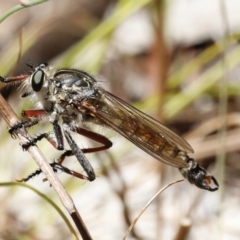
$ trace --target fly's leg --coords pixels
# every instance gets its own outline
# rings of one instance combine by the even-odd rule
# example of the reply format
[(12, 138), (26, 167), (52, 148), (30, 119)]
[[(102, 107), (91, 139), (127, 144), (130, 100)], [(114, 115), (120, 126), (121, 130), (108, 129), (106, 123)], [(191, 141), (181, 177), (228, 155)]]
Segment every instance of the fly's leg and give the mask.
[[(22, 115), (25, 120), (22, 121), (13, 126), (9, 131), (12, 137), (14, 136), (14, 132), (18, 130), (19, 128), (24, 127), (30, 127), (37, 124), (39, 122), (38, 118), (39, 119), (47, 115), (47, 112), (43, 109), (35, 109), (31, 110), (24, 110), (22, 111)], [(34, 138), (29, 140), (26, 144), (22, 144), (22, 148), (25, 150), (29, 148), (31, 146), (35, 145), (35, 143), (45, 138), (54, 145), (55, 148), (59, 150), (63, 150), (64, 148), (63, 141), (63, 137), (61, 129), (57, 121), (55, 121), (51, 124), (53, 124), (53, 128), (56, 138), (57, 142), (52, 143), (52, 140), (47, 132), (39, 135)], [(31, 120), (32, 118), (36, 118), (35, 120)]]
[(28, 120), (32, 118), (36, 118), (38, 119), (43, 117), (47, 115), (47, 112), (43, 109), (30, 109), (26, 110), (23, 110), (21, 114), (24, 119)]
[(12, 84), (10, 83), (19, 84), (23, 82), (21, 81), (25, 81), (30, 75), (19, 75), (21, 76), (9, 77), (5, 78), (1, 76), (0, 77), (0, 81), (6, 84)]
[[(55, 173), (56, 172), (59, 170), (63, 172), (78, 178), (85, 180), (89, 180), (89, 178), (88, 177), (83, 175), (83, 174), (77, 172), (69, 169), (65, 167), (57, 162), (52, 162), (54, 163), (50, 163), (50, 165)], [(42, 171), (41, 169), (37, 169), (36, 171), (29, 175), (25, 178), (19, 179), (16, 180), (19, 182), (26, 182), (33, 178), (34, 177), (42, 173)], [(74, 153), (70, 150), (63, 153), (60, 158), (65, 158), (67, 156), (72, 156), (73, 154)]]
[[(95, 178), (95, 174), (93, 169), (89, 162), (82, 151), (81, 150), (77, 145), (73, 139), (68, 131), (64, 131), (65, 137), (71, 149), (71, 150), (64, 152), (58, 160), (52, 164), (50, 164), (55, 172), (58, 168), (59, 169), (66, 173), (82, 179), (86, 179), (92, 182)], [(64, 167), (61, 163), (63, 162), (66, 156), (72, 156), (70, 155), (75, 155), (77, 159), (82, 166), (83, 168), (86, 172), (88, 176), (89, 177), (84, 176), (81, 174)], [(27, 181), (33, 177), (40, 174), (41, 170), (39, 169), (27, 177), (20, 180), (18, 181), (22, 181), (26, 182)], [(39, 139), (35, 138), (37, 141), (41, 138), (46, 137), (47, 140), (50, 140), (50, 142), (53, 146), (57, 147), (57, 142), (56, 142), (52, 139), (48, 138), (48, 135), (45, 136), (40, 134)], [(57, 162), (59, 161), (60, 163)]]
[[(105, 150), (111, 147), (112, 146), (112, 142), (107, 138), (97, 133), (81, 128), (75, 128), (77, 129), (73, 129), (73, 131), (79, 134), (97, 142), (103, 144), (103, 146), (90, 148), (82, 149), (80, 149), (72, 138), (69, 132), (65, 130), (64, 132), (66, 140), (67, 140), (71, 150), (64, 152), (56, 162), (61, 166), (66, 157), (70, 156), (75, 155), (77, 159), (83, 168), (86, 172), (88, 176), (89, 181), (93, 181), (95, 179), (95, 175), (94, 171), (92, 167), (87, 159), (84, 154), (87, 153), (91, 153), (100, 151)], [(72, 171), (72, 172), (74, 177), (78, 177), (76, 173), (77, 172)], [(56, 147), (54, 144), (54, 141), (52, 141), (51, 144)]]
[[(22, 112), (22, 116), (24, 117), (24, 120), (12, 126), (9, 130), (9, 132), (12, 138), (16, 138), (16, 136), (15, 132), (19, 129), (23, 127), (29, 128), (30, 127), (36, 125), (39, 121), (38, 119), (44, 115), (46, 115), (47, 114), (45, 110), (41, 109), (37, 110), (26, 110)], [(5, 77), (0, 76), (0, 81), (6, 84), (20, 84), (28, 78), (30, 77), (29, 73), (28, 75), (23, 75), (11, 77), (3, 78)], [(37, 136), (36, 140), (32, 140), (28, 141), (31, 143), (25, 145), (25, 148), (23, 144), (23, 148), (25, 149), (29, 146), (26, 145), (33, 145), (36, 141), (39, 141), (37, 139), (42, 137)], [(23, 94), (22, 93), (22, 97), (26, 97), (32, 94), (32, 92), (27, 92)], [(35, 118), (33, 121), (32, 118)]]
[[(39, 123), (39, 118), (40, 118), (47, 114), (45, 110), (41, 109), (36, 109), (38, 110), (26, 110), (22, 111), (22, 115), (24, 118), (24, 120), (16, 124), (9, 129), (9, 133), (11, 134), (12, 138), (16, 138), (15, 136), (15, 132), (19, 129), (23, 127), (29, 128)], [(42, 134), (30, 140), (29, 139), (28, 143), (22, 144), (22, 148), (25, 150), (36, 143), (36, 142), (41, 140), (42, 138), (46, 137), (47, 134)], [(33, 121), (32, 118), (35, 118)]]
[[(87, 149), (80, 149), (72, 138), (70, 134), (67, 130), (64, 131), (65, 137), (72, 151), (72, 154), (76, 156), (77, 159), (81, 165), (88, 175), (89, 181), (93, 181), (95, 178), (95, 174), (93, 169), (91, 165), (85, 156), (84, 153), (88, 153), (100, 151), (105, 150), (111, 147), (112, 146), (112, 142), (110, 140), (103, 136), (99, 134), (80, 128), (77, 128), (75, 131), (79, 134), (89, 138), (102, 144), (104, 145), (100, 147), (91, 148)], [(63, 163), (65, 157), (60, 160), (59, 161), (58, 163), (62, 164), (62, 161)], [(71, 152), (67, 153), (70, 154), (70, 153)]]
[(89, 181), (93, 181), (95, 178), (95, 174), (93, 169), (91, 165), (87, 159), (84, 154), (72, 138), (69, 131), (65, 130), (64, 129), (64, 134), (67, 141), (73, 153), (74, 154), (81, 165), (86, 172), (89, 178)]
[(26, 143), (22, 144), (21, 145), (24, 151), (25, 150), (26, 150), (31, 146), (35, 145), (36, 143), (37, 142), (43, 139), (44, 138), (46, 138), (47, 139), (49, 135), (48, 133), (44, 133), (42, 134), (41, 134), (31, 139)]
[[(100, 151), (105, 150), (111, 147), (112, 146), (112, 142), (107, 138), (106, 137), (94, 132), (81, 128), (75, 128), (73, 131), (79, 134), (97, 142), (103, 144), (103, 146), (97, 147), (80, 149), (82, 153), (82, 155), (86, 153), (91, 153)], [(81, 174), (77, 172), (71, 170), (63, 166), (62, 165), (62, 164), (66, 157), (72, 156), (76, 154), (71, 150), (66, 150), (56, 161), (56, 162), (50, 164), (52, 167), (54, 171), (60, 170), (75, 177), (82, 179), (88, 180), (92, 181), (88, 177)], [(58, 149), (57, 146), (58, 144), (56, 140), (52, 138), (48, 135), (44, 137), (50, 142), (52, 146)], [(40, 174), (41, 170), (39, 169), (27, 177), (22, 179), (22, 181), (27, 181), (33, 177)]]
[[(39, 110), (24, 110), (22, 111), (22, 115), (24, 119), (23, 121), (19, 122), (13, 126), (9, 129), (9, 133), (11, 134), (12, 138), (16, 138), (14, 134), (17, 130), (23, 127), (29, 128), (30, 127), (36, 125), (39, 121), (38, 119), (43, 116), (47, 114), (45, 110), (41, 109), (37, 109)], [(32, 118), (35, 118), (33, 121)]]
[(17, 139), (16, 138), (15, 132), (19, 129), (23, 127), (28, 128), (33, 126), (37, 124), (38, 122), (38, 120), (24, 120), (22, 121), (17, 123), (10, 128), (9, 129), (9, 133), (13, 139)]
[[(73, 131), (81, 135), (90, 139), (103, 145), (104, 146), (90, 148), (82, 149), (80, 150), (84, 153), (91, 153), (106, 150), (112, 147), (112, 143), (109, 139), (102, 135), (82, 128), (77, 128), (72, 130)], [(59, 164), (62, 164), (65, 158), (61, 156), (58, 161)], [(72, 154), (70, 155), (75, 155), (73, 154)], [(70, 156), (68, 155), (67, 155), (65, 156)]]
[(53, 128), (56, 139), (56, 149), (61, 150), (65, 149), (64, 148), (63, 139), (63, 135), (61, 129), (61, 128), (57, 122), (58, 121), (55, 121), (51, 124), (53, 124)]
[[(88, 177), (85, 176), (79, 173), (69, 169), (61, 165), (56, 162), (52, 162), (54, 163), (50, 163), (50, 165), (53, 169), (54, 172), (57, 172), (57, 170), (61, 170), (61, 171), (76, 177), (84, 180), (89, 180)], [(16, 180), (19, 182), (26, 182), (32, 178), (42, 173), (41, 169), (39, 169), (37, 170), (25, 178), (19, 179)]]
[(47, 133), (40, 134), (40, 135), (32, 139), (27, 143), (22, 145), (23, 149), (25, 149), (25, 150), (29, 147), (33, 145), (38, 141), (42, 140), (44, 138), (48, 140), (57, 150), (62, 150), (64, 149), (63, 138), (62, 132), (60, 127), (56, 120), (51, 124), (53, 124), (53, 128), (55, 136), (56, 139), (51, 138), (49, 134)]

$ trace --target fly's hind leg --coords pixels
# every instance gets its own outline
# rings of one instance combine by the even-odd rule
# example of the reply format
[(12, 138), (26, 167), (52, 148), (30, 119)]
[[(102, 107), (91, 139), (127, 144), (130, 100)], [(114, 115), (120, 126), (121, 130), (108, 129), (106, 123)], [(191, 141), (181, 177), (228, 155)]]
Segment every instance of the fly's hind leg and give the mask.
[[(52, 168), (54, 172), (58, 172), (56, 171), (59, 170), (63, 172), (71, 175), (78, 178), (85, 180), (89, 180), (88, 177), (85, 176), (79, 173), (69, 169), (61, 165), (56, 162), (52, 162), (51, 164), (50, 162), (50, 165)], [(15, 179), (19, 182), (26, 182), (30, 180), (32, 178), (42, 173), (41, 169), (37, 169), (36, 171), (29, 175), (25, 178), (19, 179)]]
[[(86, 180), (92, 181), (95, 179), (95, 175), (90, 164), (86, 158), (85, 158), (84, 154), (87, 153), (91, 153), (100, 151), (105, 150), (111, 147), (112, 143), (109, 139), (104, 136), (94, 132), (81, 128), (75, 128), (73, 131), (79, 134), (97, 142), (103, 145), (104, 146), (97, 147), (80, 149), (76, 144), (74, 141), (74, 146), (73, 148), (77, 147), (78, 149), (78, 157), (85, 163), (83, 163), (85, 167), (84, 170), (89, 174), (87, 175), (89, 176), (85, 176), (75, 171), (71, 170), (67, 168), (62, 165), (65, 158), (71, 156), (76, 155), (76, 149), (75, 152), (71, 149), (64, 152), (55, 162), (50, 164), (52, 167), (54, 171), (60, 170), (75, 177)], [(39, 175), (41, 172), (40, 168), (33, 173), (27, 177), (20, 180), (21, 181), (27, 181), (33, 177)], [(56, 139), (52, 138), (48, 135), (47, 134), (46, 138), (51, 144), (51, 145), (57, 149), (58, 144), (56, 140), (57, 136)], [(68, 141), (72, 142), (73, 140), (70, 135), (71, 134), (67, 133), (67, 136), (69, 136)], [(87, 161), (87, 166), (86, 164), (84, 161)], [(89, 171), (90, 169), (90, 173), (88, 171)], [(56, 137), (56, 132), (55, 135)]]
[(64, 130), (64, 134), (67, 141), (72, 151), (72, 152), (76, 157), (80, 164), (86, 172), (90, 181), (93, 181), (96, 177), (93, 169), (91, 165), (85, 156), (84, 153), (88, 153), (100, 151), (105, 150), (111, 147), (112, 146), (112, 142), (108, 139), (105, 137), (101, 135), (87, 130), (82, 128), (78, 128), (74, 129), (74, 131), (81, 135), (82, 135), (100, 143), (104, 145), (100, 147), (91, 148), (87, 149), (80, 149), (72, 138), (69, 131), (68, 130)]

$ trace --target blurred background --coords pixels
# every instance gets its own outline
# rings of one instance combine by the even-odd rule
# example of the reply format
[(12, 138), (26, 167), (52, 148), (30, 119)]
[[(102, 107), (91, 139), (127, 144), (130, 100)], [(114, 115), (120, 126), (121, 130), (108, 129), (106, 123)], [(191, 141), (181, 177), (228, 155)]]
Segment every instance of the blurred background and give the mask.
[[(0, 76), (13, 76), (29, 72), (26, 63), (37, 64), (43, 62), (47, 62), (57, 68), (65, 67), (81, 69), (95, 76), (107, 90), (157, 119), (188, 141), (196, 152), (191, 156), (217, 178), (221, 188), (214, 193), (201, 190), (185, 181), (172, 186), (155, 199), (137, 223), (128, 239), (144, 239), (148, 240), (163, 239), (221, 239), (232, 240), (239, 239), (240, 205), (240, 83), (240, 49), (239, 42), (240, 20), (240, 1), (204, 0), (199, 1), (187, 0), (140, 0), (136, 1), (126, 0), (51, 0), (38, 5), (22, 9), (4, 19), (8, 11), (21, 2), (14, 0), (5, 1), (0, 0)], [(95, 130), (111, 139), (113, 146), (110, 150), (86, 155), (97, 174), (97, 179), (93, 182), (87, 182), (62, 173), (57, 174), (73, 199), (93, 239), (103, 240), (122, 239), (130, 224), (143, 207), (160, 188), (182, 177), (177, 169), (167, 166), (156, 160), (114, 132), (98, 127)], [(6, 123), (1, 119), (0, 160), (0, 239), (35, 239), (39, 240), (60, 239), (74, 239), (69, 228), (55, 208), (44, 199), (28, 188), (15, 184), (15, 180), (26, 176), (38, 168), (27, 152), (23, 152), (18, 140), (13, 140), (9, 135)], [(25, 99), (20, 99), (21, 88), (1, 86), (1, 92), (19, 116), (23, 109), (35, 108), (33, 104)], [(44, 176), (40, 175), (27, 183), (49, 197), (68, 215), (49, 183), (42, 181)], [(38, 145), (50, 162), (61, 154), (43, 139)], [(53, 129), (47, 124), (40, 124), (29, 131), (33, 136)], [(66, 160), (65, 165), (71, 169), (83, 173), (75, 157), (73, 157)], [(79, 136), (74, 136), (80, 147), (87, 147), (96, 144)], [(27, 3), (33, 1), (21, 1)]]

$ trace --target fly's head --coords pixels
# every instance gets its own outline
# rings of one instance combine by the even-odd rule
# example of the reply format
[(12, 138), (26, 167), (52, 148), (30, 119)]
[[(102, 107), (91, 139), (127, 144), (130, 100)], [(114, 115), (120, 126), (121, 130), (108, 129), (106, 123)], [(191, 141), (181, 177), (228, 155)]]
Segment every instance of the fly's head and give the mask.
[(52, 80), (51, 79), (51, 69), (48, 65), (47, 63), (42, 63), (35, 67), (28, 65), (31, 69), (31, 74), (24, 83), (26, 88), (27, 88), (27, 92), (26, 92), (20, 96), (22, 97), (26, 97), (31, 96), (32, 100), (40, 107), (43, 108), (48, 111), (52, 107), (52, 103), (48, 101), (49, 91)]

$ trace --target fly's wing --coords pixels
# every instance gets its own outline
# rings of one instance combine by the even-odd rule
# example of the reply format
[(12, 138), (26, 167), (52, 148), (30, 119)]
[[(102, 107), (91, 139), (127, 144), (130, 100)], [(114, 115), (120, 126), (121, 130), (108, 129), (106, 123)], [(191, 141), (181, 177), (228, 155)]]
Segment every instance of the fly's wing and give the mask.
[(179, 154), (179, 150), (188, 153), (193, 153), (192, 147), (182, 138), (160, 123), (154, 119), (147, 115), (120, 99), (108, 92), (104, 91), (100, 102), (94, 106), (92, 105), (85, 104), (85, 107), (94, 115), (106, 124), (140, 148), (158, 160), (170, 166), (185, 168), (189, 165), (183, 160)]

